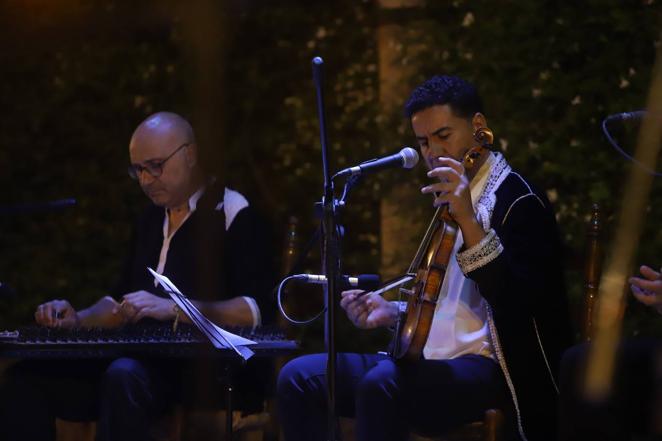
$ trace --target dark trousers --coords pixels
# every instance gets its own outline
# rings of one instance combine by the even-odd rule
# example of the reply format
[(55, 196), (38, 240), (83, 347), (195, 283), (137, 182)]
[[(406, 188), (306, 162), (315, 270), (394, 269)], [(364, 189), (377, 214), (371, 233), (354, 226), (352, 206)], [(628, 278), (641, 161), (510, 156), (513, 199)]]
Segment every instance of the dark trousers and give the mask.
[(561, 365), (560, 386), (560, 441), (602, 441), (657, 440), (662, 439), (662, 377), (662, 341), (654, 339), (641, 339), (625, 340), (618, 349), (611, 393), (606, 399), (598, 402), (585, 399), (583, 393), (584, 376), (588, 357), (589, 346), (585, 344), (573, 347), (564, 353)]
[[(372, 441), (406, 440), (411, 429), (425, 435), (437, 435), (465, 423), (482, 419), (485, 410), (493, 407), (510, 408), (510, 399), (501, 370), (495, 361), (481, 356), (469, 355), (450, 360), (424, 360), (414, 363), (397, 363), (383, 354), (338, 354), (336, 390), (337, 415), (356, 417), (357, 440)], [(306, 440), (326, 440), (326, 354), (304, 356), (291, 361), (280, 372), (277, 387), (279, 416), (287, 441)]]
[(101, 441), (112, 440), (151, 440), (149, 429), (152, 421), (165, 410), (172, 383), (154, 365), (129, 358), (122, 358), (111, 361), (24, 361), (13, 365), (6, 374), (0, 390), (0, 425), (3, 439), (8, 441), (55, 440), (55, 417), (71, 421), (91, 421), (97, 419), (97, 439)]
[[(55, 440), (55, 417), (70, 421), (97, 421), (97, 441), (146, 441), (155, 439), (151, 431), (155, 422), (169, 410), (173, 403), (182, 402), (186, 407), (223, 408), (225, 399), (223, 385), (219, 383), (218, 373), (226, 371), (227, 364), (216, 363), (208, 359), (185, 361), (173, 359), (159, 359), (139, 360), (131, 358), (121, 358), (113, 360), (22, 361), (12, 366), (5, 374), (0, 385), (0, 439), (7, 441)], [(233, 369), (233, 408), (249, 413), (261, 410), (272, 368), (269, 359), (255, 360), (239, 369)]]

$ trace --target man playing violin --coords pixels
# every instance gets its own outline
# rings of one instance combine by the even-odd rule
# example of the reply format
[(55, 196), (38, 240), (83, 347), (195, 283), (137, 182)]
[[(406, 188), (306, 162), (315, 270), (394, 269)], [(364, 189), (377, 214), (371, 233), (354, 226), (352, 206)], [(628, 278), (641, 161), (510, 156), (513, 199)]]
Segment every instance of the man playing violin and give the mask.
[[(144, 320), (184, 323), (189, 321), (148, 272), (147, 267), (167, 276), (188, 296), (205, 315), (217, 324), (254, 327), (269, 319), (274, 308), (269, 300), (272, 284), (268, 234), (246, 198), (203, 170), (192, 126), (185, 119), (174, 113), (160, 112), (148, 117), (134, 132), (129, 145), (130, 160), (129, 175), (137, 181), (151, 202), (137, 222), (131, 248), (123, 273), (111, 296), (104, 297), (88, 308), (77, 310), (66, 300), (55, 300), (39, 305), (35, 313), (35, 322), (45, 326), (59, 328), (114, 328)], [(0, 392), (0, 419), (4, 440), (55, 440), (55, 417), (77, 421), (98, 419), (97, 440), (154, 440), (150, 431), (151, 423), (176, 399), (182, 399), (182, 381), (195, 367), (178, 361), (121, 358), (110, 361), (77, 361), (21, 362), (7, 375), (8, 380)], [(252, 377), (253, 389), (244, 391), (261, 405), (264, 372), (259, 370), (260, 374), (243, 371), (237, 380), (241, 383), (243, 377)], [(259, 369), (253, 362), (250, 369)]]
[[(546, 197), (509, 166), (502, 154), (482, 149), (474, 135), (488, 126), (476, 88), (458, 77), (435, 76), (415, 89), (404, 107), (429, 171), (430, 182), (420, 192), (434, 196), (434, 207), (445, 206), (459, 229), (438, 297), (430, 330), (420, 358), (412, 361), (375, 354), (339, 354), (337, 366), (337, 413), (355, 417), (358, 440), (405, 440), (411, 430), (428, 435), (440, 435), (466, 423), (481, 420), (486, 409), (499, 408), (507, 415), (507, 439), (554, 440), (557, 390), (555, 374), (559, 357), (571, 338), (560, 260), (560, 248), (554, 214)], [(326, 355), (301, 356), (282, 368), (278, 383), (278, 395), (284, 432), (288, 440), (325, 440)], [(341, 305), (352, 322), (359, 328), (395, 327), (403, 312), (402, 302), (390, 302), (375, 294), (353, 290), (342, 293)]]

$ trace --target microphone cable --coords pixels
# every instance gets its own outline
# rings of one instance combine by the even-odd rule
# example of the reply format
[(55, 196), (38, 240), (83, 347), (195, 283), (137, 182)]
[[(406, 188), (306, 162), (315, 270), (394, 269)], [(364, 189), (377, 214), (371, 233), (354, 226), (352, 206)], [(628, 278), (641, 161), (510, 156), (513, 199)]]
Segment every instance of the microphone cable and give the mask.
[[(617, 152), (628, 160), (634, 163), (651, 175), (657, 177), (661, 177), (662, 173), (657, 172), (641, 162), (625, 151), (616, 141), (611, 135), (607, 127), (608, 123), (615, 119), (608, 116), (603, 119), (602, 124), (601, 124), (603, 133), (610, 144)], [(619, 120), (623, 120), (620, 117)]]
[(316, 315), (310, 319), (306, 320), (297, 320), (292, 318), (288, 315), (284, 309), (282, 302), (282, 289), (290, 280), (295, 279), (300, 280), (302, 275), (300, 273), (295, 275), (291, 275), (283, 279), (280, 283), (278, 287), (277, 294), (277, 303), (279, 310), (284, 318), (289, 322), (296, 325), (305, 325), (309, 324), (313, 322), (322, 316), (326, 311), (326, 307), (322, 308), (322, 310)]

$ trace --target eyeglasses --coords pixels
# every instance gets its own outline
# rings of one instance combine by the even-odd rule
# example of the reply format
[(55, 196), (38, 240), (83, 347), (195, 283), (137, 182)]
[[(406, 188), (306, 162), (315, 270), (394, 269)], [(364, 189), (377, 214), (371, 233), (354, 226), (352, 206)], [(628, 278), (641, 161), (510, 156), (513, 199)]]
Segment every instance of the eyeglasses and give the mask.
[(144, 170), (152, 177), (157, 178), (161, 176), (163, 172), (163, 168), (165, 163), (171, 158), (179, 151), (183, 148), (190, 145), (192, 143), (188, 142), (183, 144), (178, 147), (168, 156), (164, 159), (160, 160), (150, 160), (145, 162), (145, 165), (135, 164), (130, 164), (128, 167), (128, 173), (131, 178), (138, 180)]

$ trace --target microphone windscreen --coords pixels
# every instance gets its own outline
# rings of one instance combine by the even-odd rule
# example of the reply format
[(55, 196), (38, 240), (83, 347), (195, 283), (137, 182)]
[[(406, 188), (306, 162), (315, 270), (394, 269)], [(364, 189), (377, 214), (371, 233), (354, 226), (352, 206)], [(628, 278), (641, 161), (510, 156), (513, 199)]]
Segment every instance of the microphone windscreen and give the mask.
[(419, 160), (419, 156), (417, 151), (410, 147), (404, 147), (400, 152), (401, 156), (403, 159), (403, 168), (411, 169), (417, 164)]

